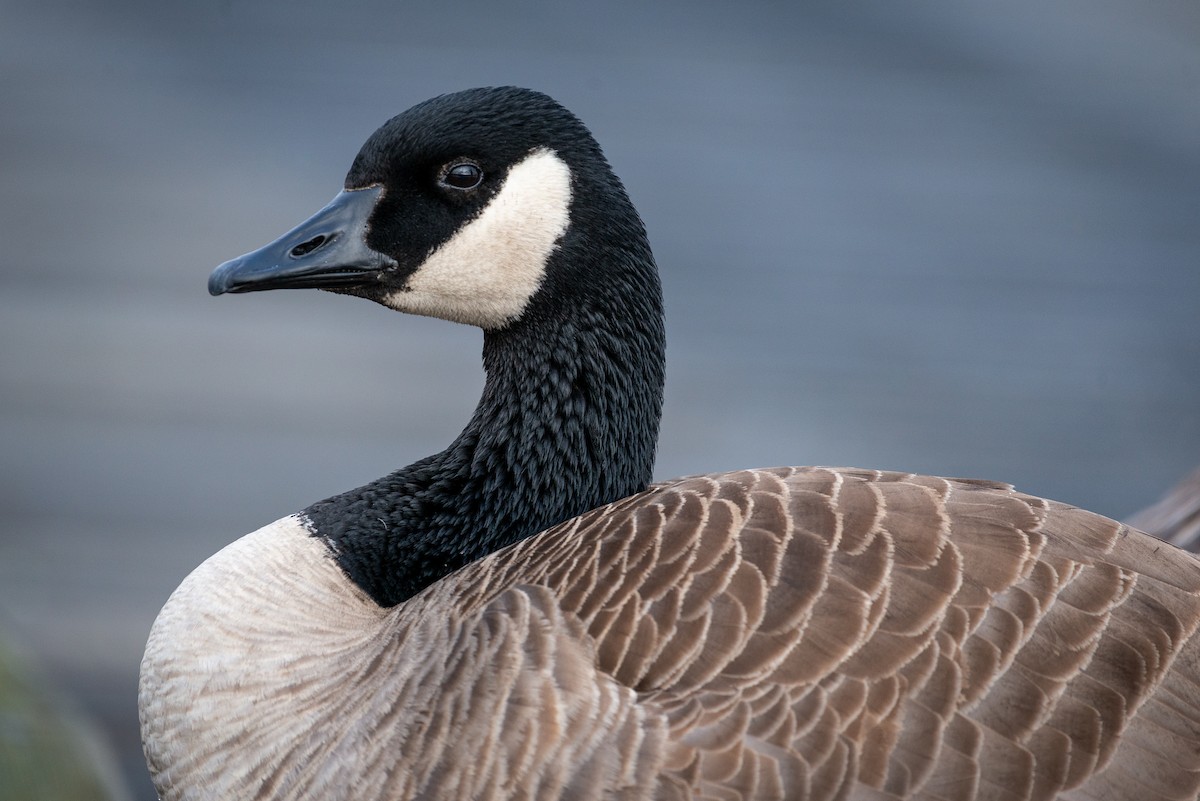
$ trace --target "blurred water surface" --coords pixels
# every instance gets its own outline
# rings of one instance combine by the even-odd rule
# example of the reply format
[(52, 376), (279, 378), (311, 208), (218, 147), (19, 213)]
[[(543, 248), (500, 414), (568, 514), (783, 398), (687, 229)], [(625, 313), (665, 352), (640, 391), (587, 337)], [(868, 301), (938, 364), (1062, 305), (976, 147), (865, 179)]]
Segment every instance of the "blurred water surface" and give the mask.
[(952, 3), (560, 3), (222, 2), (206, 4), (4, 0), (0, 12), (0, 611), (109, 736), (139, 797), (151, 798), (136, 735), (135, 677), (145, 636), (161, 602), (192, 567), (228, 541), (268, 521), (441, 448), (466, 420), (480, 390), (479, 332), (314, 292), (209, 299), (204, 286), (210, 268), (281, 233), (330, 199), (362, 140), (387, 117), (435, 93), (508, 82), (547, 90), (590, 124), (645, 217), (668, 292), (669, 379), (658, 476), (784, 463), (846, 464), (998, 479), (1117, 517), (1148, 503), (1200, 457), (1200, 4), (1021, 0), (999, 6)]

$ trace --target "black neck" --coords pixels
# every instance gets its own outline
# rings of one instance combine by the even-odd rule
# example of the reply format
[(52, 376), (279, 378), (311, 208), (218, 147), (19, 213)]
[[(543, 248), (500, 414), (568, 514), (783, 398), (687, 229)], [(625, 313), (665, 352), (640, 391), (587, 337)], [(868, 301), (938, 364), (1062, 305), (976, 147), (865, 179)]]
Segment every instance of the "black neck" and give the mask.
[(575, 270), (553, 272), (517, 323), (485, 335), (483, 357), (487, 378), (481, 399), (467, 427), (448, 448), (358, 489), (312, 505), (304, 513), (315, 534), (327, 540), (346, 574), (383, 607), (399, 603), (465, 564), (579, 514), (644, 489), (650, 481), (662, 401), (664, 350), (661, 298), (657, 275), (639, 223), (624, 235), (633, 237), (614, 248), (579, 236), (570, 237), (553, 260), (606, 258), (618, 267), (615, 277), (606, 267), (603, 278)]

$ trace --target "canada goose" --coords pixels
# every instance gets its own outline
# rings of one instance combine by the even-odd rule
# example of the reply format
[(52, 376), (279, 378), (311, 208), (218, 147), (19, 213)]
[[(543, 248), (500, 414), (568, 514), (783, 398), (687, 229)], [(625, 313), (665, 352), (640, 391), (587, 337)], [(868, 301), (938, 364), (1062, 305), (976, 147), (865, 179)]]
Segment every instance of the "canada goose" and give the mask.
[(217, 268), (209, 282), (212, 294), (308, 286), (367, 298), (395, 309), (476, 325), (484, 330), (485, 390), (465, 431), (443, 452), (261, 528), (207, 559), (171, 596), (153, 626), (142, 665), (140, 708), (146, 758), (163, 799), (900, 799), (1197, 798), (1200, 777), (1200, 563), (1117, 522), (999, 484), (850, 469), (776, 468), (685, 478), (648, 487), (661, 404), (664, 346), (659, 282), (641, 222), (591, 135), (573, 115), (541, 93), (501, 87), (430, 99), (389, 121), (366, 141), (333, 203), (276, 242)]

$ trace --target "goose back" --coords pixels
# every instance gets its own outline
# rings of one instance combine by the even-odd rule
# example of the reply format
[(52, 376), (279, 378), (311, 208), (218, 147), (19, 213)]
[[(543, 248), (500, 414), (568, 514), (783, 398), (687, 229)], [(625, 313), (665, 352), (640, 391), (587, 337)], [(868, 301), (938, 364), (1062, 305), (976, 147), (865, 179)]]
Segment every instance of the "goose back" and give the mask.
[[(259, 766), (278, 799), (328, 794), (341, 766), (352, 765), (357, 797), (511, 799), (908, 799), (1195, 798), (1200, 787), (1200, 645), (1200, 563), (1136, 530), (1072, 507), (1022, 494), (1005, 485), (849, 469), (783, 468), (684, 478), (600, 508), (478, 561), (382, 615), (371, 681), (306, 710), (305, 743), (316, 733), (340, 745), (307, 753), (304, 770), (289, 774), (268, 760)], [(358, 722), (330, 738), (351, 706)], [(261, 703), (287, 705), (294, 686)]]

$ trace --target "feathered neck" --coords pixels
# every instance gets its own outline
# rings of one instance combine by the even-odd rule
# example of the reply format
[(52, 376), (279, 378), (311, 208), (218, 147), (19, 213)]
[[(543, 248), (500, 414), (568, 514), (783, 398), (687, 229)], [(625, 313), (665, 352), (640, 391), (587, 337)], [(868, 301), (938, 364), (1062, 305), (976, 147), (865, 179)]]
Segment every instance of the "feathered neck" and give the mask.
[(545, 282), (520, 318), (501, 330), (485, 332), (483, 359), (487, 381), (471, 421), (448, 448), (352, 491), (312, 504), (302, 516), (314, 534), (327, 542), (346, 574), (381, 606), (398, 604), (465, 564), (579, 514), (644, 489), (650, 481), (661, 410), (665, 352), (660, 285), (644, 231), (630, 205), (631, 220), (609, 224), (602, 237), (571, 231), (551, 258)]

